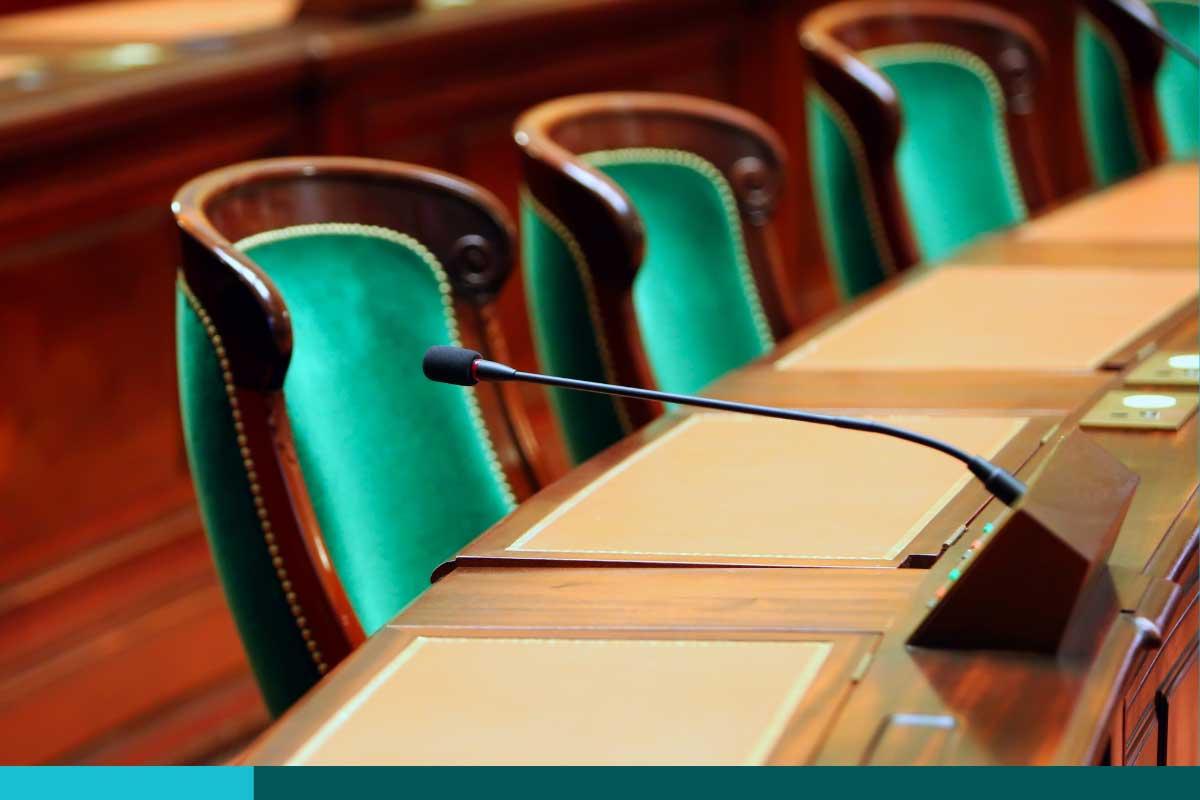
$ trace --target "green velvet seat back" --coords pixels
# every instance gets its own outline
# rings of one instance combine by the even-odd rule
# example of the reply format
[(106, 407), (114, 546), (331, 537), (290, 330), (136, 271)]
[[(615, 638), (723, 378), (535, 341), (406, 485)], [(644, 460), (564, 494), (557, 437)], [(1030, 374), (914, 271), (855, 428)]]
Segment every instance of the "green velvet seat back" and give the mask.
[[(601, 382), (613, 382), (610, 357), (603, 335), (589, 265), (573, 236), (551, 213), (526, 194), (522, 197), (521, 222), (525, 285), (535, 342), (542, 367), (551, 373)], [(610, 398), (596, 394), (547, 389), (571, 458), (578, 464), (622, 438), (631, 428), (620, 407)]]
[(893, 270), (873, 199), (870, 195), (870, 177), (861, 141), (841, 108), (829, 96), (811, 86), (806, 98), (811, 172), (822, 237), (837, 285), (843, 298), (850, 299), (871, 288), (886, 278)]
[(638, 148), (591, 153), (584, 158), (609, 176), (629, 195), (642, 220), (646, 238), (645, 255), (634, 282), (633, 297), (641, 337), (657, 386), (667, 392), (694, 393), (725, 373), (767, 352), (773, 343), (743, 241), (736, 201), (725, 178), (712, 164), (692, 154), (673, 150)]
[(246, 469), (240, 452), (218, 360), (204, 326), (182, 290), (177, 293), (176, 333), (181, 410), (191, 472), (215, 564), (252, 668), (268, 707), (275, 716), (285, 710), (319, 678), (317, 667), (310, 656), (279, 583), (256, 514)]
[[(513, 507), (514, 501), (471, 392), (424, 379), (420, 359), (429, 344), (458, 342), (448, 279), (434, 256), (412, 238), (381, 228), (336, 224), (295, 227), (267, 233), (238, 244), (275, 282), (291, 313), (295, 347), (283, 388), (298, 456), (329, 553), (361, 624), (369, 635), (380, 627), (428, 585), (431, 571)], [(272, 710), (281, 711), (313, 680), (315, 669), (299, 638), (268, 557), (232, 432), (230, 409), (212, 347), (193, 309), (181, 302), (179, 317), (179, 366), (185, 432), (195, 482), (215, 558), (253, 666)]]
[[(1156, 78), (1155, 92), (1170, 156), (1174, 158), (1193, 158), (1200, 154), (1200, 70), (1172, 50), (1165, 48), (1163, 61)], [(1200, 50), (1200, 4), (1175, 0), (1151, 0), (1151, 5), (1164, 28), (1195, 52)]]
[(1090, 163), (1097, 184), (1106, 185), (1135, 173), (1140, 167), (1144, 158), (1140, 150), (1136, 120), (1128, 74), (1128, 67), (1119, 48), (1108, 33), (1085, 14), (1080, 14), (1077, 21), (1075, 39), (1076, 64), (1081, 114)]
[[(726, 180), (712, 164), (690, 153), (653, 147), (594, 152), (582, 158), (612, 178), (629, 196), (642, 221), (646, 237), (646, 252), (633, 286), (634, 305), (642, 341), (658, 388), (672, 392), (693, 393), (728, 371), (766, 352), (773, 344), (743, 242), (736, 201)], [(531, 198), (526, 198), (522, 213), (527, 292), (539, 355), (545, 368), (574, 377), (596, 380), (612, 380), (607, 346), (599, 334), (601, 310), (596, 306), (589, 266), (570, 232)], [(552, 400), (573, 457), (578, 462), (618, 440), (629, 428), (613, 403), (603, 398), (552, 392)]]
[(896, 172), (922, 261), (940, 261), (979, 234), (1020, 221), (1027, 215), (1005, 128), (1005, 100), (997, 80), (982, 60), (963, 49), (937, 44), (915, 44), (878, 48), (862, 53), (867, 62), (881, 71), (896, 88), (902, 110), (903, 124), (896, 155)]

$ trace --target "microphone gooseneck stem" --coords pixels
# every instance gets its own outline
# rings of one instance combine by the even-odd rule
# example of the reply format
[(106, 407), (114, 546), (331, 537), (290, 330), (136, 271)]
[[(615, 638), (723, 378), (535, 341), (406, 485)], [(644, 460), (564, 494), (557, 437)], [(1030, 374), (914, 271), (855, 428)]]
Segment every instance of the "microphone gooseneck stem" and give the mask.
[(890, 436), (937, 450), (964, 463), (992, 494), (1011, 507), (1025, 494), (1026, 487), (1019, 479), (984, 458), (969, 453), (937, 438), (869, 419), (823, 414), (794, 409), (782, 408), (671, 393), (519, 371), (504, 364), (481, 359), (474, 363), (474, 374), (479, 380), (518, 381), (574, 390), (725, 411), (817, 424)]
[(1169, 31), (1160, 23), (1150, 27), (1167, 48), (1173, 51), (1190, 63), (1194, 67), (1200, 68), (1200, 56), (1181, 40)]

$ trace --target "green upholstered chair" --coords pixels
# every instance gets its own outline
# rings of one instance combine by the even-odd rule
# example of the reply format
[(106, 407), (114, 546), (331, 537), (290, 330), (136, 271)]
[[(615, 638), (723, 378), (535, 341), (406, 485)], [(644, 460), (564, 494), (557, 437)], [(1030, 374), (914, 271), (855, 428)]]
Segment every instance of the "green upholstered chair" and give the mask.
[(277, 714), (427, 586), (432, 572), (531, 492), (526, 441), (517, 441), (516, 409), (494, 392), (479, 394), (425, 380), (419, 363), (428, 344), (457, 342), (503, 358), (488, 305), (511, 271), (511, 226), (497, 200), (466, 182), (431, 170), (365, 159), (316, 158), (257, 161), (212, 172), (187, 183), (173, 204), (182, 237), (183, 265), (178, 279), (177, 334), (179, 385), (187, 451), (205, 528), (227, 598), (268, 707)]
[[(578, 378), (629, 383), (683, 393), (696, 392), (724, 373), (766, 353), (789, 326), (793, 313), (778, 290), (781, 269), (772, 227), (773, 208), (784, 181), (784, 151), (773, 131), (752, 115), (711, 100), (657, 93), (607, 93), (563, 98), (540, 105), (519, 117), (514, 135), (522, 157), (524, 183), (521, 216), (525, 284), (539, 358), (544, 369)], [(552, 391), (551, 400), (572, 459), (583, 461), (652, 417), (656, 410), (644, 404)]]
[[(1167, 146), (1167, 152), (1171, 158), (1196, 158), (1200, 153), (1200, 70), (1176, 52), (1165, 50), (1162, 63), (1155, 84), (1155, 93)], [(1150, 6), (1165, 29), (1195, 52), (1200, 50), (1200, 3), (1196, 0), (1150, 0)]]
[(887, 2), (843, 2), (822, 8), (801, 22), (800, 39), (813, 77), (806, 98), (811, 169), (823, 240), (842, 295), (851, 298), (912, 263), (941, 260), (979, 234), (1020, 221), (1048, 201), (1049, 187), (1037, 106), (1039, 81), (1046, 58), (1044, 44), (1021, 19), (989, 6), (965, 2), (916, 0), (901, 5)]
[(1154, 84), (1162, 58), (1162, 46), (1137, 17), (1154, 13), (1142, 0), (1082, 0), (1077, 17), (1075, 36), (1076, 69), (1081, 117), (1090, 164), (1097, 185), (1107, 185), (1137, 172), (1162, 157), (1162, 136), (1154, 94)]
[(1198, 48), (1200, 5), (1194, 0), (1082, 0), (1076, 31), (1076, 55), (1081, 111), (1091, 165), (1098, 184), (1105, 185), (1167, 158), (1194, 157), (1200, 150), (1198, 130), (1200, 72), (1181, 56), (1165, 48), (1148, 26), (1160, 23), (1183, 42)]

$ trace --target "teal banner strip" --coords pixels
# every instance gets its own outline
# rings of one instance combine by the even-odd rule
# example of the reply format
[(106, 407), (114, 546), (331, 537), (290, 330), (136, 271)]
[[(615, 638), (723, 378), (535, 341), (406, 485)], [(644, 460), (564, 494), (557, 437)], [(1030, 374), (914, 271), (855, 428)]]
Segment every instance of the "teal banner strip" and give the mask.
[(115, 798), (122, 800), (253, 800), (254, 776), (250, 767), (0, 767), (0, 799), (9, 800), (104, 800)]
[(892, 794), (932, 791), (934, 787), (951, 786), (971, 800), (1012, 799), (1015, 792), (1056, 793), (1093, 798), (1163, 791), (1190, 796), (1197, 784), (1198, 769), (1066, 768), (469, 768), (307, 768), (181, 767), (0, 767), (0, 797), (4, 800), (108, 800), (345, 800), (367, 800), (422, 795), (440, 799), (467, 797), (478, 800), (518, 796), (523, 800), (594, 800), (631, 800), (636, 797), (690, 797), (740, 800), (767, 792), (780, 798), (825, 793), (834, 798), (849, 798), (861, 793)]
[(521, 800), (630, 800), (637, 797), (742, 800), (753, 798), (831, 798), (839, 800), (862, 796), (901, 797), (915, 793), (983, 800), (1013, 800), (1014, 796), (1048, 796), (1100, 798), (1162, 791), (1190, 796), (1197, 784), (1197, 769), (948, 767), (708, 768), (384, 768), (259, 767), (255, 769), (255, 800), (365, 800), (377, 798), (429, 797), (443, 800), (466, 797), (483, 800), (517, 797)]

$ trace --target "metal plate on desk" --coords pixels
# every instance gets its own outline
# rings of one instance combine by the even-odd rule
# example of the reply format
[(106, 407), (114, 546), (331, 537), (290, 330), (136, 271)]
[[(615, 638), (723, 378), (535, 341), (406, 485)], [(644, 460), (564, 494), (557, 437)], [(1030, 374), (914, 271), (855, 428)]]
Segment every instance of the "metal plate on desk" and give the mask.
[(1171, 386), (1200, 388), (1200, 355), (1193, 351), (1162, 351), (1153, 354), (1125, 376), (1125, 384), (1133, 386)]
[(1186, 392), (1156, 392), (1132, 390), (1109, 391), (1081, 420), (1080, 425), (1086, 428), (1118, 428), (1164, 430), (1178, 430), (1195, 413), (1197, 406), (1197, 394)]

